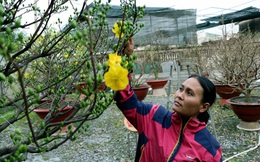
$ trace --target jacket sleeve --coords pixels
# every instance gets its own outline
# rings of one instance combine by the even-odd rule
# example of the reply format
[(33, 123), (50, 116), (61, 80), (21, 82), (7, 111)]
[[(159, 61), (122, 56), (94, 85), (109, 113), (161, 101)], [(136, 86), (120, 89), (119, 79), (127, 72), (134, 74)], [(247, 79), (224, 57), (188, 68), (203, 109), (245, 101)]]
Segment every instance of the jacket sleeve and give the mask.
[(144, 120), (145, 121), (151, 120), (153, 113), (150, 113), (151, 110), (153, 106), (152, 104), (146, 104), (138, 100), (136, 95), (132, 89), (130, 85), (129, 85), (123, 90), (117, 91), (114, 99), (115, 99), (117, 106), (123, 113), (124, 115), (133, 126), (137, 129), (139, 133), (142, 132), (143, 132), (143, 128), (145, 124)]
[[(201, 151), (199, 151), (201, 159), (198, 160), (203, 161), (221, 162), (222, 160), (222, 148), (220, 144), (215, 138), (208, 130), (208, 129), (205, 128), (195, 133), (194, 139), (199, 145), (197, 149)], [(201, 149), (198, 148), (201, 147)], [(205, 151), (202, 151), (203, 150)]]
[(214, 161), (218, 162), (222, 162), (223, 161), (222, 156), (222, 147), (218, 147), (220, 148), (218, 149), (216, 155), (214, 157)]
[(159, 109), (160, 105), (152, 104), (146, 104), (138, 100), (137, 96), (136, 95), (131, 87), (131, 75), (129, 75), (130, 83), (124, 90), (117, 91), (114, 99), (115, 99), (118, 108), (122, 111), (124, 115), (131, 124), (137, 129), (139, 134), (145, 131), (145, 128), (147, 131), (147, 124), (151, 124), (151, 121), (155, 119), (153, 119), (155, 114), (160, 114), (160, 117), (163, 113), (165, 117), (168, 113), (167, 113), (160, 111), (165, 109)]

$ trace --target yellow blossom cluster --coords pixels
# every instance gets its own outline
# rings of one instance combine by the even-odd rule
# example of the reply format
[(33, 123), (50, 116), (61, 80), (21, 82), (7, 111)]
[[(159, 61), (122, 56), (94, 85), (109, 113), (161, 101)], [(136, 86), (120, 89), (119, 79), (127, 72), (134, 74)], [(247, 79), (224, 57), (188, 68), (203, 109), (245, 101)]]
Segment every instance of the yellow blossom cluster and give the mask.
[(37, 79), (35, 78), (37, 77), (32, 74), (28, 73), (24, 73), (24, 77), (27, 79)]
[(123, 34), (124, 27), (122, 27), (123, 25), (122, 21), (120, 21), (115, 23), (114, 24), (114, 25), (112, 29), (112, 31), (115, 35), (117, 38), (123, 38), (124, 36), (124, 32)]
[[(128, 75), (128, 70), (121, 66), (122, 58), (120, 55), (119, 57), (116, 51), (115, 53), (109, 54), (108, 61), (109, 70), (104, 74), (105, 84), (110, 88), (115, 91), (121, 90), (125, 89), (128, 84), (129, 84)], [(114, 23), (114, 26), (112, 30), (116, 37), (121, 38), (125, 35), (124, 34), (122, 28), (122, 23), (121, 21), (119, 22)]]
[(105, 81), (105, 84), (113, 90), (116, 91), (125, 89), (128, 84), (129, 84), (128, 75), (128, 70), (122, 67), (121, 64), (122, 59), (121, 56), (118, 56), (116, 51), (116, 53), (110, 54), (109, 53), (109, 58), (108, 62), (109, 70), (105, 73), (104, 77)]

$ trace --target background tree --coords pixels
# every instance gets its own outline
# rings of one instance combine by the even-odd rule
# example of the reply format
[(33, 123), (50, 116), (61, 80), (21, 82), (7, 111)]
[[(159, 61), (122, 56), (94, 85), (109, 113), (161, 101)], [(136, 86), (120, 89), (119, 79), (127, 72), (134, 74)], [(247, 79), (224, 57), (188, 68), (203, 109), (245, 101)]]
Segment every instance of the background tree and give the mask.
[(260, 79), (260, 54), (259, 56), (260, 50), (259, 42), (260, 34), (256, 33), (248, 32), (244, 33), (240, 32), (240, 33), (230, 35), (228, 38), (223, 36), (223, 38), (205, 43), (202, 45), (190, 48), (190, 55), (185, 56), (196, 60), (202, 71), (206, 72), (211, 80), (218, 84), (227, 85), (234, 88), (234, 90), (238, 90), (245, 95), (245, 102), (259, 102), (252, 98), (252, 91), (257, 90), (260, 86), (256, 81)]
[(260, 79), (260, 56), (259, 54), (260, 50), (259, 41), (260, 35), (257, 33), (248, 32), (246, 33), (239, 33), (230, 37), (230, 39), (222, 39), (218, 41), (213, 42), (208, 49), (208, 55), (212, 55), (208, 61), (208, 66), (213, 72), (209, 74), (211, 78), (218, 83), (225, 85), (230, 85), (242, 92), (245, 96), (245, 102), (257, 102), (252, 97), (252, 91), (257, 89), (260, 85), (255, 82)]

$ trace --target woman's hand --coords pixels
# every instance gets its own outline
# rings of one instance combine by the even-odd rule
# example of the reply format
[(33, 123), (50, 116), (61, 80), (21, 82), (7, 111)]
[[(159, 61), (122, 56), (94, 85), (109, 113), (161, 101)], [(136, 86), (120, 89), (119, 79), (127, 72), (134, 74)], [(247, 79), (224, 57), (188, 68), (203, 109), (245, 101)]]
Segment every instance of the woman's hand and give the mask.
[(132, 55), (134, 50), (134, 42), (132, 38), (130, 38), (124, 50), (124, 54), (126, 54), (128, 56)]

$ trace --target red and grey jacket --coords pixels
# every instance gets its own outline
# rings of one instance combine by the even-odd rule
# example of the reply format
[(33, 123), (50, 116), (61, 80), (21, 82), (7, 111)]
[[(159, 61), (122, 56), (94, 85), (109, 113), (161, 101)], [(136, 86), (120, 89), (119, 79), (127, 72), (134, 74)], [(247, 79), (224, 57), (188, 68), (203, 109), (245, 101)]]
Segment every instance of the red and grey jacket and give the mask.
[(180, 115), (175, 112), (171, 112), (160, 105), (150, 104), (146, 104), (139, 101), (129, 85), (125, 90), (118, 91), (115, 100), (117, 101), (117, 105), (123, 113), (124, 115), (137, 130), (139, 135), (136, 154), (135, 161), (146, 162), (170, 162), (174, 161), (179, 162), (190, 161), (213, 162), (218, 162), (222, 161), (222, 148), (211, 133), (207, 130), (205, 122), (201, 122), (192, 117), (185, 122)]

